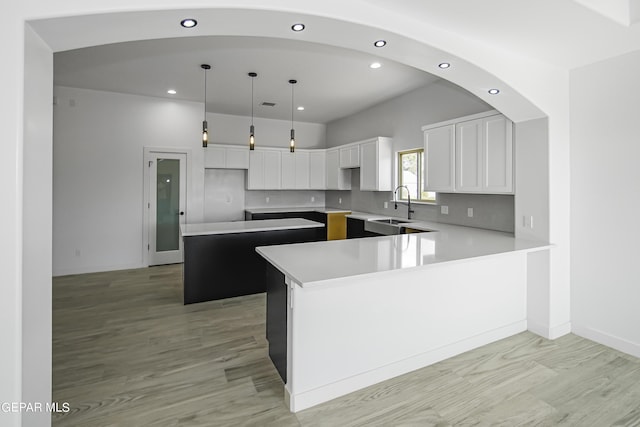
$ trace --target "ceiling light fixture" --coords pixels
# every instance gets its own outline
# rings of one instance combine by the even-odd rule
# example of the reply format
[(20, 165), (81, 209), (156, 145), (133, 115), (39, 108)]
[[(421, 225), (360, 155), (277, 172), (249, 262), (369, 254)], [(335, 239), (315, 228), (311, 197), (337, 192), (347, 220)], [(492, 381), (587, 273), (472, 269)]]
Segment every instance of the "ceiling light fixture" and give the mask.
[(295, 32), (300, 32), (304, 30), (305, 29), (305, 25), (301, 23), (297, 23), (293, 25), (292, 24), (291, 29)]
[(169, 89), (168, 91), (167, 89), (167, 93), (171, 95), (175, 95), (177, 92), (177, 91), (173, 89)]
[(450, 68), (451, 64), (447, 62), (443, 62), (439, 64), (438, 63), (438, 67), (442, 69), (445, 69)]
[(254, 122), (254, 80), (256, 76), (257, 78), (257, 73), (251, 71), (248, 75), (251, 79), (251, 120), (249, 140), (249, 149), (254, 151), (255, 145), (255, 130), (253, 120)]
[(488, 92), (490, 94), (495, 95), (501, 92), (500, 91), (499, 89), (492, 88), (494, 89), (489, 89)]
[(188, 19), (183, 19), (180, 23), (181, 26), (185, 28), (192, 28), (196, 26), (198, 24), (196, 20), (191, 18), (186, 18)]
[(297, 109), (299, 111), (304, 111), (305, 109), (305, 107), (303, 106), (298, 106)]
[(382, 64), (378, 62), (374, 62), (369, 65), (369, 67), (372, 69), (379, 69), (382, 65)]
[(206, 119), (206, 115), (207, 83), (207, 71), (212, 67), (207, 64), (202, 64), (201, 67), (204, 71), (204, 117), (202, 125), (202, 146), (206, 148), (208, 145), (208, 124)]
[(383, 47), (388, 43), (384, 40), (378, 40), (374, 42), (374, 46), (379, 48)]
[(297, 80), (289, 80), (289, 82), (291, 86), (291, 120), (290, 143), (290, 151), (292, 154), (295, 150), (295, 132), (293, 123), (294, 113), (294, 86), (297, 82)]

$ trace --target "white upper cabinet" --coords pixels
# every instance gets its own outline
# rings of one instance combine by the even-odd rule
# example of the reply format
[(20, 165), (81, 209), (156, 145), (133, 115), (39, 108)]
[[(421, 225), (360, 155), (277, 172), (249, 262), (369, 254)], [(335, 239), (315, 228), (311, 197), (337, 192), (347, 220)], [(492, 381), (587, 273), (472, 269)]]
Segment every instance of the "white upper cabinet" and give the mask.
[(493, 194), (513, 194), (513, 123), (504, 116), (494, 111), (447, 122), (441, 126), (433, 125), (423, 127), (425, 142), (425, 190), (431, 191)]
[(293, 153), (287, 151), (281, 153), (281, 189), (310, 189), (310, 174), (309, 170), (310, 154), (308, 151), (297, 150)]
[(393, 191), (392, 160), (392, 140), (389, 138), (379, 137), (374, 139), (360, 143), (360, 189), (366, 191)]
[(323, 190), (327, 188), (326, 175), (326, 150), (314, 150), (309, 153), (309, 188), (316, 190)]
[(512, 123), (502, 115), (495, 115), (489, 117), (463, 122), (456, 125), (456, 191), (463, 192), (492, 193), (513, 193), (513, 156)]
[(276, 150), (262, 150), (257, 148), (249, 153), (249, 166), (247, 184), (248, 190), (261, 189), (281, 189), (281, 152)]
[(445, 126), (432, 128), (424, 130), (424, 146), (425, 158), (424, 187), (425, 191), (453, 192), (455, 188), (455, 125), (447, 125)]
[(204, 152), (204, 167), (207, 168), (232, 169), (249, 169), (249, 149), (246, 147), (238, 147), (222, 145), (215, 145), (211, 144), (207, 148), (203, 148)]
[(351, 190), (351, 171), (348, 169), (342, 169), (340, 166), (340, 148), (326, 149), (326, 189), (331, 190)]
[(339, 168), (358, 168), (360, 165), (360, 152), (359, 154), (360, 145), (358, 142), (353, 144), (349, 144), (340, 148), (339, 151)]

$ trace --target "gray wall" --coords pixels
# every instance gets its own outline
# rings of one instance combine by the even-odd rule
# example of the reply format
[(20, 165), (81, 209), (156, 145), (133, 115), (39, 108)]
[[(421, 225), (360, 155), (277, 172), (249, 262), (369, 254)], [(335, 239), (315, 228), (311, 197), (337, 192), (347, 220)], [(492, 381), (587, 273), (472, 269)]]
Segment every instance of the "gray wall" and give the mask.
[[(490, 106), (463, 89), (449, 82), (439, 81), (395, 98), (348, 117), (327, 124), (327, 147), (334, 146), (378, 136), (388, 136), (393, 138), (393, 150), (397, 151), (423, 147), (423, 134), (420, 128), (425, 125), (490, 110)], [(447, 194), (439, 193), (437, 199), (437, 205), (420, 204), (411, 206), (415, 211), (413, 218), (510, 232), (514, 232), (514, 196), (503, 195)], [(359, 169), (354, 169), (352, 173), (352, 191), (326, 191), (326, 203), (327, 207), (344, 208), (393, 216), (406, 216), (406, 205), (400, 205), (396, 211), (391, 202), (385, 210), (383, 202), (392, 200), (394, 195), (390, 192), (359, 191)], [(447, 205), (450, 212), (446, 215), (440, 214), (440, 205)], [(473, 208), (475, 215), (471, 218), (467, 217), (467, 208)]]

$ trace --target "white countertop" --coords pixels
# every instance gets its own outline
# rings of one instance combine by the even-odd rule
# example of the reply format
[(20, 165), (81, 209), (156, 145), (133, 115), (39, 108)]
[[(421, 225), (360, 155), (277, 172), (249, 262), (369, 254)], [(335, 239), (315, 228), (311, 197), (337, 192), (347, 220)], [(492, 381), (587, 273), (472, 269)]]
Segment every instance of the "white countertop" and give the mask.
[(327, 208), (322, 206), (318, 207), (313, 207), (284, 207), (262, 208), (249, 208), (245, 209), (246, 212), (255, 213), (257, 214), (262, 213), (270, 213), (293, 212), (309, 212), (332, 213), (349, 213), (352, 211), (348, 209)]
[[(509, 233), (424, 221), (412, 221), (402, 225), (417, 229), (431, 230), (431, 232), (330, 241), (258, 247), (257, 251), (277, 268), (304, 287), (311, 287), (336, 279), (402, 269), (426, 267), (444, 263), (458, 262), (474, 258), (490, 256), (519, 251), (531, 252), (550, 248), (552, 245), (546, 242), (518, 239)], [(357, 213), (351, 216), (366, 219), (390, 218), (386, 216)]]
[(300, 218), (292, 218), (288, 219), (275, 219), (247, 221), (218, 222), (214, 223), (186, 224), (180, 226), (182, 237), (221, 234), (228, 234), (254, 232), (280, 230), (311, 228), (324, 227), (324, 224)]

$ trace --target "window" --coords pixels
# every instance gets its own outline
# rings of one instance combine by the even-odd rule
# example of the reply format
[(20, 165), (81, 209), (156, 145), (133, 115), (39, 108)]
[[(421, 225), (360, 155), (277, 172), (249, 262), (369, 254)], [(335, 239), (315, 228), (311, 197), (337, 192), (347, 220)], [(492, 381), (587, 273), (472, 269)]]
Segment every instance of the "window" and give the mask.
[[(413, 150), (403, 151), (398, 153), (398, 185), (408, 187), (410, 196), (412, 200), (427, 202), (436, 202), (436, 192), (423, 191), (424, 153), (424, 149), (415, 149)], [(399, 195), (399, 199), (403, 200), (407, 200), (407, 188), (400, 188)]]

